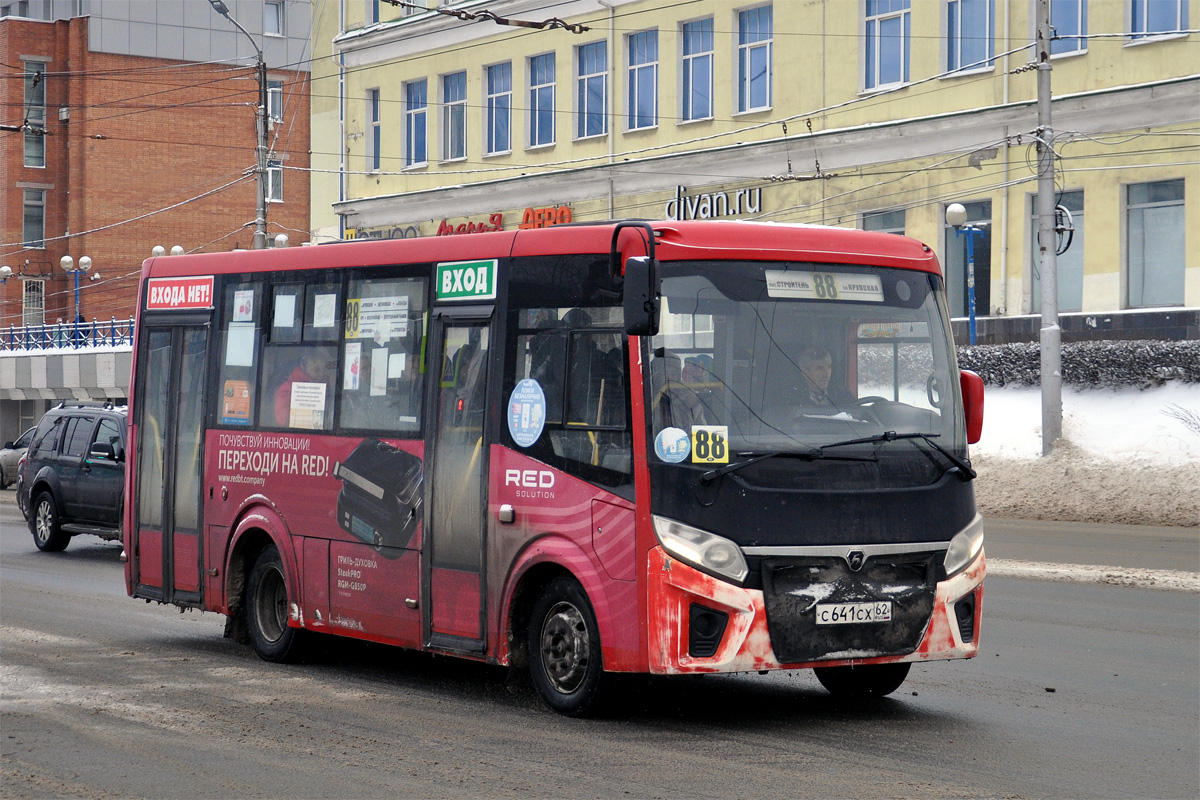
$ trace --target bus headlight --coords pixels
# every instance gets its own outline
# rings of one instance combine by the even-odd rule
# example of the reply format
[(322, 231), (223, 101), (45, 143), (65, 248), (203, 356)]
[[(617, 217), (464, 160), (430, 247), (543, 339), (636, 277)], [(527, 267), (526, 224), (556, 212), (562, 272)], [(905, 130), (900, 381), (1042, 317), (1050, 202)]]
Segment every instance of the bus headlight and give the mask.
[(653, 521), (656, 534), (660, 543), (667, 552), (684, 562), (706, 573), (740, 584), (748, 574), (748, 568), (741, 550), (735, 543), (725, 538), (666, 518), (655, 515)]
[(972, 523), (952, 539), (947, 550), (944, 561), (947, 578), (964, 570), (972, 564), (982, 550), (984, 536), (982, 516), (976, 516)]

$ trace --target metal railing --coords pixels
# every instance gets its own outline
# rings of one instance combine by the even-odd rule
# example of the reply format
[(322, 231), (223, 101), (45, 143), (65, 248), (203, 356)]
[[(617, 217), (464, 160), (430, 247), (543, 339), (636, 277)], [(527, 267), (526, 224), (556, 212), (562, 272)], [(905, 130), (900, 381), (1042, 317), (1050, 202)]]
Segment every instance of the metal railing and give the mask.
[(98, 347), (131, 346), (135, 322), (134, 318), (119, 320), (114, 318), (107, 322), (97, 320), (27, 326), (11, 326), (7, 329), (0, 328), (0, 351), (30, 351), (60, 349), (76, 349)]

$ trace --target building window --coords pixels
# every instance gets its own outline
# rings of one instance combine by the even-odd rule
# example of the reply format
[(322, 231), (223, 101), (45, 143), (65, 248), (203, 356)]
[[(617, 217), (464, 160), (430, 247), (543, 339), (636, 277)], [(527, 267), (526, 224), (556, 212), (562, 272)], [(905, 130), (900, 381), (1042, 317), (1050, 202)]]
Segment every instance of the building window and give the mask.
[(427, 164), (426, 130), (427, 112), (427, 80), (422, 80), (405, 83), (405, 167)]
[(372, 171), (379, 171), (381, 162), (381, 152), (380, 89), (368, 89), (367, 107), (369, 124), (366, 139), (366, 150), (367, 170)]
[[(968, 225), (980, 228), (982, 232), (974, 234), (957, 232), (953, 226), (946, 224), (945, 271), (951, 317), (968, 317), (968, 257), (973, 249), (976, 304), (976, 316), (987, 316), (990, 308), (991, 220), (991, 201), (964, 203)], [(973, 237), (973, 248), (968, 245), (968, 236)]]
[(534, 146), (552, 144), (555, 140), (555, 53), (549, 53), (532, 57), (529, 61), (529, 83), (530, 87), (529, 110), (529, 145)]
[[(409, 16), (424, 13), (428, 8), (429, 0), (407, 0), (406, 4), (402, 6), (402, 12), (404, 16)], [(374, 0), (377, 5), (380, 0)]]
[(45, 190), (39, 189), (23, 189), (24, 200), (23, 209), (23, 243), (26, 248), (33, 248), (40, 249), (44, 248), (45, 228)]
[(24, 280), (23, 285), (23, 300), (22, 321), (25, 326), (43, 325), (45, 321), (45, 282), (41, 280)]
[[(366, 10), (366, 25), (372, 25), (380, 22), (380, 0), (365, 0)], [(407, 8), (404, 12), (407, 13)]]
[(743, 112), (770, 108), (772, 99), (772, 5), (739, 12), (738, 77), (739, 84), (738, 97), (738, 111)]
[(578, 122), (577, 137), (583, 138), (607, 133), (606, 109), (607, 105), (607, 57), (606, 42), (602, 41), (578, 47)]
[(993, 64), (994, 48), (993, 33), (994, 11), (994, 0), (948, 0), (947, 27), (948, 31), (947, 50), (948, 56), (947, 71), (969, 70), (989, 67)]
[(1184, 179), (1128, 185), (1126, 203), (1128, 290), (1128, 306), (1133, 308), (1182, 305), (1184, 301), (1185, 277), (1185, 234)]
[(709, 18), (682, 24), (682, 120), (688, 121), (712, 118), (713, 114), (712, 98), (713, 94), (713, 20)]
[(903, 84), (909, 81), (910, 42), (911, 26), (910, 0), (867, 0), (865, 24), (865, 56), (864, 85), (867, 90)]
[(1130, 10), (1131, 30), (1131, 38), (1136, 39), (1173, 33), (1188, 29), (1188, 0), (1131, 0)]
[(862, 219), (862, 229), (867, 231), (891, 233), (905, 235), (906, 215), (905, 209), (898, 210), (881, 210), (864, 213)]
[(443, 131), (442, 154), (443, 160), (463, 159), (466, 155), (466, 72), (459, 72), (442, 77), (443, 97)]
[[(1057, 204), (1069, 210), (1074, 229), (1069, 248), (1064, 252), (1056, 256), (1057, 306), (1059, 312), (1082, 312), (1084, 261), (1084, 193), (1080, 190), (1061, 193)], [(1031, 216), (1030, 241), (1031, 313), (1041, 313), (1041, 256), (1039, 242), (1040, 221), (1037, 215), (1037, 197), (1033, 194), (1030, 198)], [(1055, 243), (1057, 249), (1059, 244), (1057, 236)]]
[(24, 130), (24, 167), (45, 167), (45, 128), (46, 122), (45, 63), (27, 61), (23, 63), (25, 77), (24, 84), (24, 116), (32, 130), (28, 129)]
[(277, 160), (269, 160), (267, 163), (267, 198), (268, 202), (283, 202), (283, 166), (281, 161)]
[(1087, 51), (1087, 30), (1088, 0), (1051, 0), (1051, 24), (1057, 36), (1051, 40), (1051, 51), (1053, 55), (1083, 52)]
[(628, 36), (628, 48), (629, 70), (628, 80), (629, 92), (628, 127), (632, 130), (657, 126), (657, 112), (658, 42), (657, 31), (646, 31)]
[(505, 63), (487, 67), (487, 136), (485, 152), (489, 154), (505, 153), (511, 151), (511, 110), (512, 88), (511, 63)]
[(269, 80), (267, 86), (267, 96), (268, 118), (274, 122), (281, 122), (283, 111), (283, 82), (278, 80)]
[(281, 36), (285, 35), (285, 21), (284, 2), (273, 0), (266, 0), (264, 6), (263, 31), (265, 35)]

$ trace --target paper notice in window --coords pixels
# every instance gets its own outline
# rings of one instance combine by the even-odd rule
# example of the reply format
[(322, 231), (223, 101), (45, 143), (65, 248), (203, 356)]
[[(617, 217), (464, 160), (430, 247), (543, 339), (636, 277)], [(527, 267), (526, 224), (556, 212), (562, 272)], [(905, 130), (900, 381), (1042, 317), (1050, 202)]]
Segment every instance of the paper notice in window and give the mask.
[(334, 326), (335, 320), (336, 294), (317, 294), (314, 301), (313, 328), (330, 328)]
[(250, 322), (253, 318), (254, 289), (234, 291), (234, 299), (233, 322)]
[(388, 376), (388, 348), (374, 348), (372, 352), (372, 363), (370, 396), (385, 396)]
[(227, 425), (249, 425), (250, 397), (249, 382), (242, 380), (227, 380), (224, 384), (222, 395), (222, 404), (221, 423)]
[(291, 387), (289, 426), (294, 428), (313, 429), (322, 429), (324, 425), (325, 402), (327, 386), (323, 383), (294, 382)]
[(253, 361), (255, 346), (255, 329), (252, 323), (240, 323), (234, 322), (230, 324), (226, 341), (225, 364), (229, 366), (238, 366), (249, 367), (253, 365)]
[(276, 295), (275, 300), (273, 327), (278, 328), (293, 328), (295, 321), (295, 295)]
[(388, 364), (388, 378), (393, 379), (402, 378), (406, 367), (406, 353), (402, 352), (389, 355)]
[(346, 347), (345, 369), (343, 386), (343, 390), (354, 391), (359, 390), (361, 370), (361, 344), (357, 342), (347, 342)]

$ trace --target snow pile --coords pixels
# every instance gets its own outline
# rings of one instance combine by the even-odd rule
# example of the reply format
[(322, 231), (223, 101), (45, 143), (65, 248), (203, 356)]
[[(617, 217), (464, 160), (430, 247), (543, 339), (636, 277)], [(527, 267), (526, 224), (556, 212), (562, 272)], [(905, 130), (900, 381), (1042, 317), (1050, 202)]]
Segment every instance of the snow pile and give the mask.
[[(1161, 385), (1169, 381), (1200, 383), (1200, 341), (1092, 341), (1064, 343), (1061, 350), (1063, 384), (1077, 387), (1096, 388), (1145, 387)], [(1040, 382), (1040, 345), (1036, 343), (1015, 343), (1000, 345), (984, 345), (957, 348), (959, 367), (977, 372), (989, 386), (1038, 386)]]
[(971, 448), (972, 463), (980, 474), (975, 489), (981, 512), (986, 516), (1070, 521), (1200, 527), (1200, 386), (1176, 381), (1150, 389), (1102, 389), (1086, 391), (1063, 389), (1063, 436), (1050, 457), (1041, 457), (1041, 397), (1039, 388), (989, 385), (986, 390), (983, 438)]

